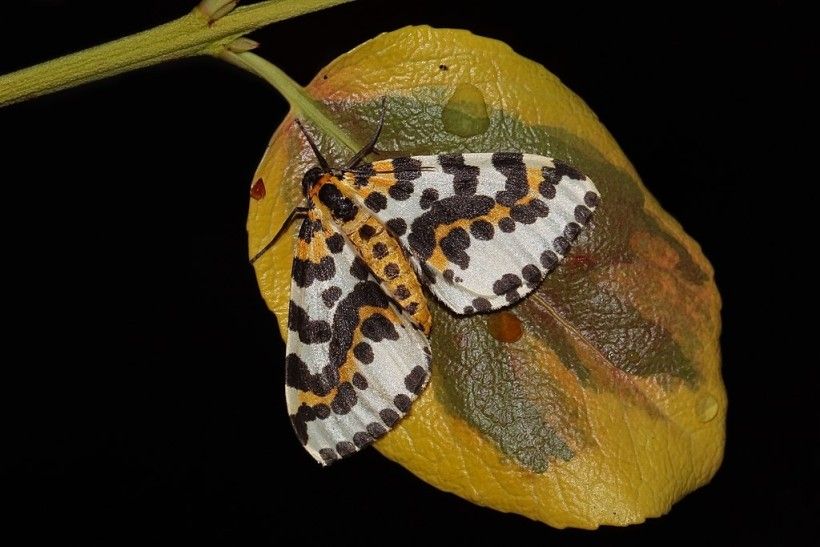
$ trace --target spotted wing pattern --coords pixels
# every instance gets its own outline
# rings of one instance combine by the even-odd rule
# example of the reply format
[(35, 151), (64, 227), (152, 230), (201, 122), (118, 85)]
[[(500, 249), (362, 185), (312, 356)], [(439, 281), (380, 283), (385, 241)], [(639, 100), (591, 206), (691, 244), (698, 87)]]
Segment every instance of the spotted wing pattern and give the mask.
[(345, 174), (345, 182), (356, 189), (362, 203), (399, 239), (429, 290), (456, 313), (466, 314), (494, 310), (514, 303), (533, 290), (569, 251), (571, 244), (589, 220), (600, 199), (599, 193), (590, 179), (563, 162), (539, 155), (498, 152), (396, 158), (363, 165)]
[(361, 259), (357, 257), (351, 244), (319, 206), (309, 211), (300, 229), (293, 263), (286, 357), (286, 393), (288, 408), (296, 434), (309, 453), (318, 461), (325, 465), (359, 450), (383, 435), (405, 414), (428, 381), (431, 356), (428, 340), (395, 305)]

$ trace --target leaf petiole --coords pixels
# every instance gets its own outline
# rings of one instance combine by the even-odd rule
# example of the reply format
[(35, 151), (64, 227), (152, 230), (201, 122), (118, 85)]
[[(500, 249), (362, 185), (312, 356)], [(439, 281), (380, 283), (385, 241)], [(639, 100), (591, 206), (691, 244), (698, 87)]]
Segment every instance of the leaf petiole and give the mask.
[(218, 57), (251, 72), (267, 81), (287, 100), (292, 109), (298, 111), (300, 116), (308, 120), (321, 131), (341, 143), (354, 152), (361, 149), (361, 145), (348, 133), (341, 128), (330, 118), (321, 105), (308, 95), (304, 88), (289, 77), (279, 68), (263, 58), (251, 52), (236, 53), (229, 47), (217, 53)]

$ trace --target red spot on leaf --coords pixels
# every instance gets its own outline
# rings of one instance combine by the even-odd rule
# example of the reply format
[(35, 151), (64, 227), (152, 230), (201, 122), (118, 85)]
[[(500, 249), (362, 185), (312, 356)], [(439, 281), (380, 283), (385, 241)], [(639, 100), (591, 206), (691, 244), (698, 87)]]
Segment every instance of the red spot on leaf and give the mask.
[(571, 268), (588, 268), (592, 267), (596, 265), (596, 261), (591, 255), (587, 254), (581, 254), (571, 253), (565, 260), (566, 267)]
[(264, 179), (260, 178), (252, 185), (250, 194), (253, 199), (258, 201), (265, 197), (266, 193), (266, 188), (263, 180)]

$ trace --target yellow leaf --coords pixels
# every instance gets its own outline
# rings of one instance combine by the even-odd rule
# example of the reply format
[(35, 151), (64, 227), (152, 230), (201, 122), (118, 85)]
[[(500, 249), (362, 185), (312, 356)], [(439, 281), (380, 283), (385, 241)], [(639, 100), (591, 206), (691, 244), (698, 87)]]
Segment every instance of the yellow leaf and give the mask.
[[(528, 299), (498, 314), (457, 318), (433, 304), (433, 379), (408, 416), (375, 447), (434, 486), (495, 509), (519, 513), (558, 527), (594, 528), (602, 524), (625, 525), (665, 513), (682, 496), (707, 482), (719, 466), (723, 452), (726, 397), (719, 370), (720, 303), (711, 267), (698, 246), (646, 191), (631, 164), (588, 107), (541, 66), (516, 54), (505, 44), (456, 30), (410, 27), (381, 35), (342, 56), (321, 71), (307, 88), (339, 125), (365, 143), (376, 126), (382, 97), (387, 96), (388, 110), (379, 149), (393, 156), (465, 151), (484, 152), (511, 150), (552, 156), (572, 164), (594, 180), (604, 200), (568, 258)], [(264, 246), (301, 199), (300, 176), (315, 163), (289, 117), (278, 129), (254, 178), (248, 226), (251, 256)], [(262, 294), (286, 334), (292, 240), (285, 236), (255, 265)], [(340, 166), (352, 153), (320, 135), (318, 147)]]

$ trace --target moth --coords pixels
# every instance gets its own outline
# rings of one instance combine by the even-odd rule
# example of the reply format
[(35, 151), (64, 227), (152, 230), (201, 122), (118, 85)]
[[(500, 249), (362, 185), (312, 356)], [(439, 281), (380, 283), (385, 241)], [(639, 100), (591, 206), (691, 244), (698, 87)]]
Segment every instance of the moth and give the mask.
[(530, 293), (559, 264), (599, 203), (600, 195), (591, 180), (566, 163), (545, 156), (515, 152), (462, 153), (404, 157), (362, 163), (378, 142), (385, 113), (372, 140), (342, 169), (331, 168), (304, 127), (299, 125), (319, 164), (306, 172), (301, 185), (306, 204), (294, 210), (278, 234), (253, 258), (252, 262), (270, 248), (295, 216), (302, 217), (293, 259), (286, 356), (286, 399), (295, 434), (312, 457), (324, 466), (354, 453), (386, 434), (407, 412), (428, 383), (432, 358), (428, 337), (432, 324), (425, 290), (455, 313), (463, 315), (488, 312), (512, 305)]

